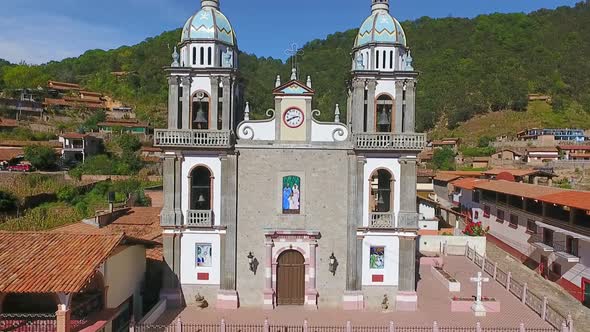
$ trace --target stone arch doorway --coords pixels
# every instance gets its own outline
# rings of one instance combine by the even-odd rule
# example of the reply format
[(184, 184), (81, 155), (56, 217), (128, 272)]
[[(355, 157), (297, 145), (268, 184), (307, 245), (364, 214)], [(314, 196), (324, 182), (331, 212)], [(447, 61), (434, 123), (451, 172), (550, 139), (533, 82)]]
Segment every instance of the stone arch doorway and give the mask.
[(287, 250), (280, 255), (277, 262), (277, 289), (276, 293), (278, 305), (303, 305), (305, 302), (305, 260), (303, 255), (299, 252), (295, 250)]

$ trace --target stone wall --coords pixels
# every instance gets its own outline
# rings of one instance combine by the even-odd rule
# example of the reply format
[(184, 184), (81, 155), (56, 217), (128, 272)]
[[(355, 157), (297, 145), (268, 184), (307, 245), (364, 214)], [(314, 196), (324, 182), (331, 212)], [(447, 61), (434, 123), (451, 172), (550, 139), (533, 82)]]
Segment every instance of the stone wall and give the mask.
[[(237, 286), (241, 306), (260, 306), (263, 302), (263, 292), (265, 281), (265, 242), (264, 231), (269, 229), (290, 230), (312, 230), (321, 232), (321, 237), (318, 241), (316, 264), (318, 297), (318, 306), (323, 307), (336, 307), (341, 306), (346, 280), (346, 272), (348, 189), (348, 162), (347, 151), (323, 150), (314, 151), (291, 149), (240, 149), (238, 161), (238, 208), (237, 245)], [(281, 210), (282, 176), (295, 175), (301, 177), (301, 215), (284, 215)], [(250, 250), (261, 264), (256, 274), (250, 271), (247, 257)], [(329, 257), (333, 251), (339, 263), (335, 276), (328, 269)]]

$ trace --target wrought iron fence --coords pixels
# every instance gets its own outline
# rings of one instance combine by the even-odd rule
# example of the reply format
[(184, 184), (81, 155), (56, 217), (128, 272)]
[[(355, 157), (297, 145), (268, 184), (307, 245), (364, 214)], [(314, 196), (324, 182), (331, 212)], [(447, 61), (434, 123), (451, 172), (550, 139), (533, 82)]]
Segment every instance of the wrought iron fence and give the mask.
[(269, 328), (269, 332), (303, 332), (304, 328), (303, 326), (299, 325), (271, 325)]
[[(250, 324), (229, 324), (225, 326), (225, 331), (228, 332), (264, 332), (265, 330), (264, 326), (262, 325)], [(199, 330), (201, 331), (193, 331), (195, 332), (215, 332), (212, 330)], [(185, 331), (183, 328), (183, 332)]]
[(52, 332), (57, 330), (56, 314), (32, 314), (20, 313), (18, 314), (0, 314), (0, 331), (21, 332)]
[[(175, 332), (175, 326), (171, 325), (135, 325), (134, 328), (134, 332)], [(188, 332), (189, 330), (190, 332), (190, 327), (183, 327), (186, 328)], [(196, 330), (199, 331), (206, 331), (204, 330)], [(215, 330), (215, 332), (219, 331), (220, 330)], [(216, 327), (219, 328), (218, 324)]]

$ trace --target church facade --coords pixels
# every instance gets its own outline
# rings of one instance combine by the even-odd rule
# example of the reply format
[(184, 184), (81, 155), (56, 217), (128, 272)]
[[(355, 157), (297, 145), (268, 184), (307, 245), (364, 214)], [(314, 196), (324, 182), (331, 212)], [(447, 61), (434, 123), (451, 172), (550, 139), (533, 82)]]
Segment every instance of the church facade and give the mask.
[(412, 60), (403, 29), (389, 13), (389, 0), (372, 0), (370, 16), (362, 24), (352, 50), (352, 79), (345, 118), (341, 119), (339, 106), (335, 105), (334, 122), (323, 122), (316, 119), (321, 111), (312, 108), (315, 94), (310, 76), (301, 81), (295, 68), (287, 81), (277, 77), (274, 90), (275, 108), (267, 111), (265, 120), (251, 120), (249, 106), (243, 99), (238, 79), (239, 71), (237, 40), (232, 26), (220, 10), (218, 0), (202, 0), (202, 9), (188, 20), (182, 31), (182, 39), (171, 66), (167, 69), (169, 89), (168, 128), (155, 130), (155, 146), (164, 148), (164, 206), (161, 213), (165, 259), (169, 268), (161, 295), (176, 304), (202, 302), (203, 298), (211, 305), (219, 308), (258, 307), (273, 309), (281, 305), (300, 305), (306, 308), (330, 307), (357, 310), (386, 306), (400, 310), (415, 310), (417, 306), (416, 283), (416, 245), (418, 222), (416, 207), (416, 156), (426, 143), (426, 135), (414, 132), (416, 82), (418, 74), (412, 67)]

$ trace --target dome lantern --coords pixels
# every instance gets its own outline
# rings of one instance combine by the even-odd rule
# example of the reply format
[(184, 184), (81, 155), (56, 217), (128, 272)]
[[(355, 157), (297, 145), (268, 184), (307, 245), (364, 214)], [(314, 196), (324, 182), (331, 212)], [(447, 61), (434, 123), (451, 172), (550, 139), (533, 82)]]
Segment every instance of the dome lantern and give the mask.
[(372, 0), (372, 12), (374, 13), (377, 11), (384, 11), (389, 12), (389, 0)]

